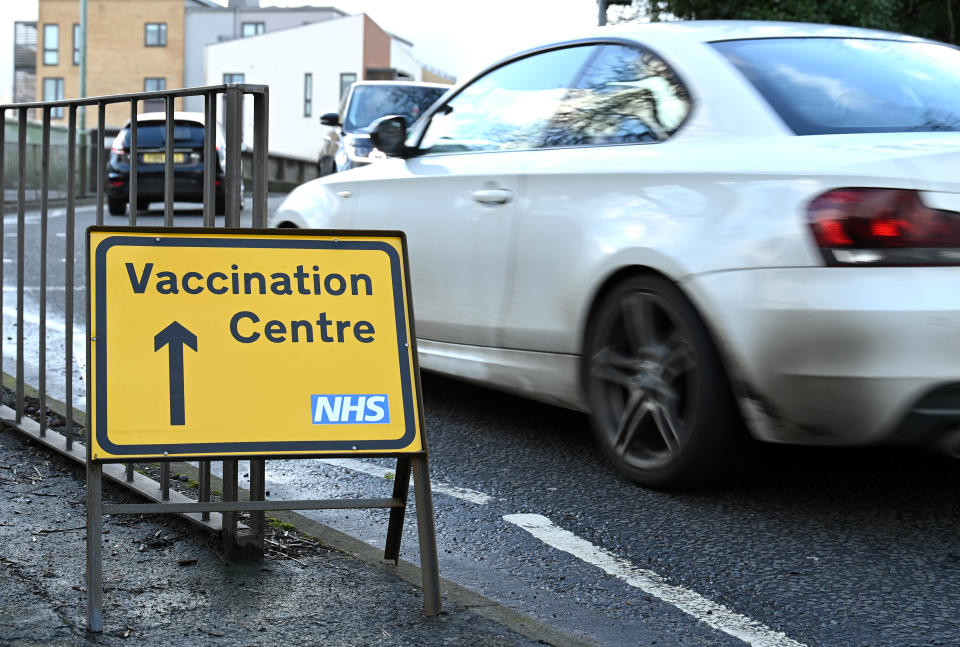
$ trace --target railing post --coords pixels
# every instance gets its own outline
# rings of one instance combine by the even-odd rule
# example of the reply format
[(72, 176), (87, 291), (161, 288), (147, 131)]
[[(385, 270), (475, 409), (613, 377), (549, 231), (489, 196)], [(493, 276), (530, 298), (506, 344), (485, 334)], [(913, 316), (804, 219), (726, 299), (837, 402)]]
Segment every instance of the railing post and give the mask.
[(138, 146), (137, 99), (130, 100), (130, 143), (129, 166), (129, 191), (128, 196), (129, 222), (130, 226), (135, 226), (137, 218), (138, 188)]
[(64, 282), (65, 288), (64, 303), (65, 350), (64, 373), (66, 377), (65, 384), (65, 425), (64, 430), (65, 446), (68, 451), (73, 447), (73, 381), (72, 377), (73, 365), (73, 354), (74, 282), (75, 258), (74, 243), (76, 185), (74, 175), (76, 162), (77, 108), (71, 104), (69, 109), (68, 126), (67, 199), (65, 219), (65, 259)]
[(204, 150), (203, 157), (204, 161), (203, 184), (203, 227), (215, 227), (216, 201), (216, 178), (219, 161), (216, 149), (216, 99), (217, 95), (208, 91), (204, 96)]
[(257, 94), (254, 98), (254, 138), (252, 178), (253, 188), (253, 228), (266, 228), (268, 203), (268, 154), (269, 92), (265, 87), (263, 94)]
[(239, 198), (241, 182), (240, 165), (240, 151), (242, 136), (242, 104), (243, 96), (238, 86), (232, 85), (226, 89), (226, 157), (225, 180), (225, 227), (239, 227), (240, 202)]
[(17, 305), (16, 374), (17, 378), (16, 391), (16, 423), (21, 422), (25, 411), (24, 399), (25, 395), (24, 336), (24, 305), (25, 207), (27, 128), (27, 112), (26, 108), (20, 108), (18, 116), (18, 159), (19, 167), (18, 171), (17, 244)]
[(48, 105), (42, 111), (41, 160), (41, 199), (40, 230), (39, 321), (39, 334), (40, 340), (38, 352), (39, 376), (38, 390), (40, 411), (38, 412), (41, 438), (46, 434), (47, 426), (46, 401), (46, 351), (47, 341), (46, 336), (47, 328), (46, 323), (47, 251), (49, 197), (50, 135), (51, 109)]

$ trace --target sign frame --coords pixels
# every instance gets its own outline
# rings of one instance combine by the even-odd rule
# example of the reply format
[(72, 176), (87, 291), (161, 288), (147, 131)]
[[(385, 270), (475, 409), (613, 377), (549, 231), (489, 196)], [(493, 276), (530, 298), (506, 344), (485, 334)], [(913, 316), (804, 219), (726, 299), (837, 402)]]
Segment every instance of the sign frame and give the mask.
[[(398, 562), (411, 476), (414, 484), (425, 615), (436, 616), (442, 609), (439, 579), (439, 567), (420, 377), (406, 236), (403, 231), (236, 228), (178, 227), (136, 227), (95, 225), (88, 227), (86, 233), (86, 273), (87, 281), (86, 342), (87, 358), (96, 358), (97, 372), (106, 371), (106, 340), (98, 341), (93, 326), (94, 301), (91, 234), (102, 233), (143, 240), (150, 235), (158, 242), (165, 240), (196, 240), (190, 236), (218, 239), (266, 240), (299, 236), (332, 238), (337, 245), (340, 238), (393, 238), (399, 241), (399, 266), (403, 280), (392, 274), (395, 301), (399, 298), (406, 314), (404, 327), (397, 326), (400, 362), (409, 366), (408, 384), (402, 384), (413, 399), (413, 403), (404, 402), (405, 439), (412, 424), (415, 431), (413, 440), (403, 447), (359, 450), (363, 441), (342, 441), (350, 446), (335, 450), (298, 453), (279, 453), (277, 449), (262, 448), (245, 453), (221, 453), (214, 450), (195, 454), (146, 454), (132, 451), (128, 456), (95, 456), (92, 442), (87, 443), (86, 479), (87, 553), (87, 627), (92, 633), (103, 630), (102, 522), (104, 514), (199, 513), (208, 519), (211, 512), (221, 513), (224, 547), (237, 538), (237, 515), (241, 512), (262, 513), (267, 510), (386, 508), (390, 511), (383, 559)], [(377, 457), (396, 458), (397, 466), (391, 497), (375, 499), (265, 500), (263, 493), (263, 461), (267, 459), (299, 459), (333, 457)], [(170, 503), (166, 484), (161, 485), (163, 497), (158, 503), (106, 504), (101, 497), (105, 463), (126, 463), (128, 480), (132, 480), (133, 462), (160, 462), (167, 474), (171, 462), (198, 460), (201, 464), (223, 460), (223, 501), (210, 501), (208, 482), (205, 494), (202, 486), (198, 502)], [(238, 501), (236, 462), (241, 459), (251, 461), (251, 489), (249, 501)], [(87, 360), (87, 411), (92, 411), (95, 387), (93, 361)], [(95, 413), (89, 434), (99, 440), (101, 417)], [(103, 405), (102, 421), (106, 423), (106, 400), (98, 395), (96, 407)], [(254, 484), (254, 461), (259, 461), (259, 485)], [(419, 450), (402, 450), (419, 439)], [(103, 357), (96, 355), (103, 346)]]

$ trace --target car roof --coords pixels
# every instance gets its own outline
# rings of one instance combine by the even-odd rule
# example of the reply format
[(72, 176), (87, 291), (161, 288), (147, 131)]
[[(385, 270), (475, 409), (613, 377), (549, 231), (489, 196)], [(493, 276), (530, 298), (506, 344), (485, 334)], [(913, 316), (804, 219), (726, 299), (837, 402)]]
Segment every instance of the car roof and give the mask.
[(360, 86), (373, 85), (377, 86), (390, 85), (399, 86), (422, 87), (448, 89), (454, 85), (441, 83), (409, 81), (389, 80), (367, 80), (354, 82), (352, 86)]
[[(174, 113), (174, 121), (191, 121), (196, 123), (202, 127), (205, 123), (205, 115), (201, 112), (182, 112), (178, 111)], [(158, 112), (146, 112), (137, 115), (137, 123), (152, 121), (165, 121), (166, 117), (165, 112)], [(125, 128), (129, 127), (130, 121), (129, 119), (121, 126)]]
[(596, 29), (592, 35), (601, 36), (641, 37), (646, 35), (663, 34), (676, 34), (701, 42), (744, 39), (804, 37), (829, 37), (886, 39), (921, 42), (930, 42), (925, 39), (898, 33), (866, 28), (822, 24), (791, 22), (734, 20), (707, 20), (705, 21), (675, 21), (639, 24), (635, 23), (616, 25)]

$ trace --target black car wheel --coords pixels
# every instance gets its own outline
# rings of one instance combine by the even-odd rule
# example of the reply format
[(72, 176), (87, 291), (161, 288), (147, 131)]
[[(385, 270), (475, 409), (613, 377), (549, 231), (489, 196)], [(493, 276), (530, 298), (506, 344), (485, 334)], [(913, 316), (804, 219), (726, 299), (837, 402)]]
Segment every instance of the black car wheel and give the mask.
[(622, 474), (634, 482), (651, 487), (667, 488), (684, 487), (709, 480), (731, 465), (726, 458), (738, 449), (743, 430), (729, 384), (716, 350), (705, 327), (692, 305), (674, 284), (656, 275), (638, 275), (618, 283), (604, 298), (590, 323), (585, 348), (585, 382), (594, 433), (602, 448)]
[(126, 208), (126, 201), (121, 199), (108, 198), (108, 209), (110, 214), (116, 216), (124, 215)]

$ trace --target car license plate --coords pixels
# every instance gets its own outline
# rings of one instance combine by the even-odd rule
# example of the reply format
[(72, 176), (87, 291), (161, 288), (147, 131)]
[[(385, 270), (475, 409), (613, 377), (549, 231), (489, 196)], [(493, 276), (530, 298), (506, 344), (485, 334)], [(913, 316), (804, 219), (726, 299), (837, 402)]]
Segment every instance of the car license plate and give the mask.
[[(145, 163), (152, 163), (161, 164), (165, 163), (165, 153), (144, 153), (141, 160)], [(185, 153), (174, 153), (174, 164), (180, 164), (185, 162), (187, 157)]]

